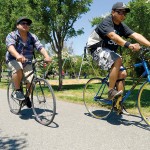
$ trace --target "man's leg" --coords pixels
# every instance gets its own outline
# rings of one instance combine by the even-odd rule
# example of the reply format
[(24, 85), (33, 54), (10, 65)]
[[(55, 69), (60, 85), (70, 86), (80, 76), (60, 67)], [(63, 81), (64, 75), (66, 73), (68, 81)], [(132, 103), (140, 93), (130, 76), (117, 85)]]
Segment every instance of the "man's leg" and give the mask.
[(22, 68), (22, 64), (21, 63), (16, 61), (17, 60), (13, 60), (9, 62), (8, 65), (8, 66), (12, 72), (12, 80), (14, 84), (15, 89), (16, 91), (13, 96), (18, 100), (24, 100), (25, 99), (23, 94), (20, 88), (20, 84), (23, 76)]
[(109, 78), (109, 84), (108, 91), (109, 89), (108, 95), (108, 99), (112, 100), (114, 97), (122, 93), (122, 91), (118, 91), (115, 89), (114, 89), (116, 82), (118, 78), (120, 68), (122, 64), (122, 61), (121, 56), (113, 51), (110, 50), (106, 48), (98, 47), (92, 54), (93, 60), (97, 62), (101, 69), (106, 70), (110, 69), (111, 67)]
[(121, 58), (118, 58), (114, 63), (111, 69), (109, 79), (109, 90), (114, 89), (116, 82), (118, 78), (120, 68), (122, 64), (122, 62)]
[(125, 69), (124, 71), (120, 71), (118, 77), (118, 81), (116, 81), (116, 86), (118, 91), (122, 91), (120, 90), (124, 91), (125, 81), (125, 77), (126, 79), (127, 73)]
[[(126, 79), (127, 73), (125, 69), (124, 71), (120, 71), (119, 73), (118, 80), (116, 83), (116, 87), (118, 91), (122, 91), (120, 90), (124, 91), (125, 81), (125, 77)], [(120, 114), (130, 115), (130, 112), (129, 114), (124, 106), (123, 104), (122, 111), (121, 110)]]
[(120, 68), (122, 63), (122, 59), (120, 58), (118, 58), (114, 63), (111, 69), (110, 73), (109, 82), (109, 86), (108, 99), (113, 100), (111, 99), (115, 99), (113, 98), (120, 95), (123, 93), (123, 88), (124, 90), (122, 82), (118, 82), (118, 85), (115, 89), (116, 84), (116, 80), (117, 82), (119, 75), (120, 77)]
[(12, 74), (12, 79), (16, 90), (20, 89), (20, 85), (23, 75), (21, 68), (20, 70), (19, 70), (15, 73)]

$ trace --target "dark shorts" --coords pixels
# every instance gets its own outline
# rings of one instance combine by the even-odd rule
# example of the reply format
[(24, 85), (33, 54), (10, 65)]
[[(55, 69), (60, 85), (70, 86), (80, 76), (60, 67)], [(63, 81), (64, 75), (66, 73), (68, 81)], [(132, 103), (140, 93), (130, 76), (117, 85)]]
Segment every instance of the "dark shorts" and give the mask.
[(93, 59), (98, 65), (101, 69), (105, 70), (109, 70), (117, 59), (120, 58), (121, 58), (121, 56), (113, 51), (112, 51), (109, 49), (100, 47), (96, 47), (98, 48), (94, 51), (93, 52), (91, 55), (92, 55)]

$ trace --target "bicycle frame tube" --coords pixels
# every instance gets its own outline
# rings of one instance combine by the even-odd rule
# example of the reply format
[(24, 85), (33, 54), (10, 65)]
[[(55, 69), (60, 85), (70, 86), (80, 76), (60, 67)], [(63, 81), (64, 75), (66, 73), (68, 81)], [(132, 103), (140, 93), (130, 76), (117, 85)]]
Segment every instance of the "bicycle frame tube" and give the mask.
[(136, 67), (140, 67), (143, 66), (145, 71), (144, 71), (137, 81), (131, 88), (131, 89), (127, 91), (125, 95), (122, 99), (121, 103), (122, 103), (129, 97), (131, 93), (137, 85), (139, 83), (143, 77), (147, 75), (148, 82), (150, 82), (150, 72), (148, 68), (147, 62), (146, 62), (143, 58), (142, 63), (140, 63), (134, 64), (135, 69)]
[[(29, 95), (32, 85), (34, 79), (34, 77), (35, 79), (34, 74), (33, 77), (31, 81), (30, 85), (28, 89), (26, 89), (26, 92), (25, 97), (27, 97)], [(33, 74), (34, 73), (34, 71), (33, 71), (27, 75), (26, 78)]]
[[(97, 92), (95, 97), (98, 96), (98, 95), (101, 89), (102, 89), (101, 95), (100, 96), (103, 94), (103, 92), (106, 86), (106, 84), (105, 85), (102, 83), (102, 85), (100, 87), (97, 93)], [(103, 88), (103, 89), (102, 89)]]
[[(28, 94), (29, 95), (32, 85), (33, 81), (35, 77), (34, 74), (29, 87), (28, 90), (26, 88), (26, 92), (25, 96), (26, 98)], [(32, 72), (31, 72), (25, 77), (24, 78), (25, 80), (30, 76), (35, 73), (35, 66), (33, 66), (33, 68)]]
[(146, 61), (143, 61), (143, 66), (145, 69), (145, 70), (147, 77), (149, 83), (150, 81), (150, 70), (149, 69)]
[[(102, 79), (102, 84), (99, 88), (98, 91), (94, 97), (95, 102), (96, 101), (100, 101), (108, 104), (108, 105), (112, 105), (112, 101), (108, 100), (107, 100), (100, 98), (103, 94), (103, 92), (106, 87), (107, 82), (109, 77), (109, 73), (105, 78)], [(98, 95), (101, 89), (101, 92), (102, 90), (100, 97)], [(106, 83), (106, 84), (105, 85), (105, 83)]]
[[(112, 101), (104, 99), (101, 97), (103, 94), (104, 89), (107, 88), (106, 85), (107, 84), (103, 84), (108, 80), (105, 78), (102, 80), (102, 84), (99, 88), (98, 91), (94, 97), (95, 102), (96, 101), (100, 101), (105, 103), (109, 105), (112, 105)], [(100, 97), (98, 95), (100, 91), (101, 89), (102, 91)]]
[(100, 95), (102, 95), (104, 90), (106, 86), (106, 83), (104, 86), (104, 83), (108, 81), (109, 75), (109, 74), (104, 78), (102, 80), (102, 84), (99, 89), (97, 93), (96, 92), (96, 96), (97, 96), (102, 88), (103, 86), (102, 94)]

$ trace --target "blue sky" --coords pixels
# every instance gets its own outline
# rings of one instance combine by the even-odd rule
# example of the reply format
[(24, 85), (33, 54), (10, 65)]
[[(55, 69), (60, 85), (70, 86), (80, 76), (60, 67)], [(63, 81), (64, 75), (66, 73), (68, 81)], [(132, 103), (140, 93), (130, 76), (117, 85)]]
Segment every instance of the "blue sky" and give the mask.
[(74, 50), (74, 54), (77, 55), (82, 55), (83, 53), (84, 47), (87, 41), (88, 37), (94, 28), (92, 28), (90, 23), (89, 21), (93, 19), (91, 18), (98, 17), (104, 15), (109, 12), (111, 12), (112, 5), (117, 2), (124, 2), (126, 4), (130, 1), (132, 0), (93, 0), (93, 2), (90, 8), (90, 11), (87, 13), (83, 15), (82, 16), (74, 25), (74, 28), (77, 29), (81, 29), (83, 26), (84, 30), (84, 34), (70, 39), (67, 41), (67, 45), (70, 45), (72, 42), (72, 46)]

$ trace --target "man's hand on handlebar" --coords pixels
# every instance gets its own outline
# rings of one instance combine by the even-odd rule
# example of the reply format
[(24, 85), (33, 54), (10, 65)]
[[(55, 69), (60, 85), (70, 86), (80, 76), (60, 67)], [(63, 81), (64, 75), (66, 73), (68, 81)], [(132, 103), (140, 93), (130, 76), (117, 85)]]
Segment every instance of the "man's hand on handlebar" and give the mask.
[(139, 43), (134, 43), (136, 44), (131, 44), (129, 45), (129, 49), (131, 49), (133, 51), (139, 51), (141, 47)]
[(45, 57), (44, 59), (43, 66), (44, 68), (48, 66), (46, 65), (52, 62), (52, 59), (49, 57)]
[(49, 64), (50, 62), (51, 64), (52, 60), (50, 57), (45, 57), (44, 60), (44, 62)]
[(17, 55), (19, 56), (15, 59), (18, 61), (22, 63), (24, 63), (28, 60), (22, 55)]

